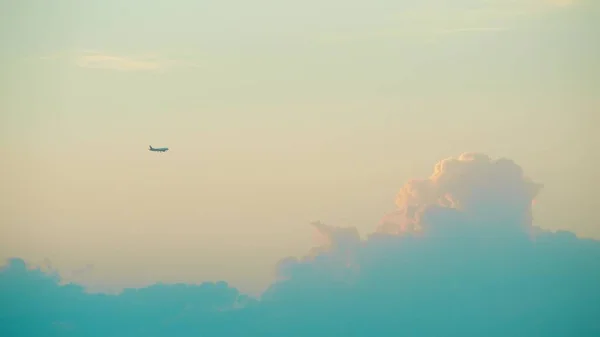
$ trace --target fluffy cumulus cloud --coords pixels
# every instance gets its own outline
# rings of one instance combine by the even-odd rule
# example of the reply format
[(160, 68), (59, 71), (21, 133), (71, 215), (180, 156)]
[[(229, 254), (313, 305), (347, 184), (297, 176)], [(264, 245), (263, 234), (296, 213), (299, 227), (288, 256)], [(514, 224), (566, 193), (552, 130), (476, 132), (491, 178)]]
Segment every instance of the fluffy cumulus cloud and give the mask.
[(523, 170), (511, 160), (503, 159), (493, 160), (486, 155), (477, 153), (465, 153), (457, 158), (448, 158), (437, 163), (431, 176), (427, 179), (413, 180), (404, 185), (397, 196), (396, 202), (399, 210), (383, 218), (380, 231), (389, 233), (416, 232), (447, 222), (449, 217), (490, 229), (493, 225), (499, 230), (516, 230), (531, 227), (531, 203), (543, 186), (534, 182), (524, 176)]
[(531, 221), (531, 202), (541, 190), (541, 185), (527, 178), (518, 164), (506, 159), (494, 159), (482, 154), (465, 154), (438, 162), (430, 178), (410, 181), (400, 189), (397, 199), (398, 211), (386, 217), (379, 230), (362, 240), (356, 229), (334, 227), (318, 222), (312, 224), (326, 240), (322, 246), (316, 247), (302, 258), (283, 258), (276, 267), (279, 278), (257, 299), (249, 298), (223, 282), (194, 285), (155, 285), (147, 288), (126, 290), (118, 295), (89, 294), (76, 285), (60, 285), (56, 275), (28, 268), (21, 259), (12, 260), (0, 273), (0, 330), (14, 336), (341, 336), (600, 336), (600, 242), (578, 238), (570, 232), (550, 232), (533, 228)]

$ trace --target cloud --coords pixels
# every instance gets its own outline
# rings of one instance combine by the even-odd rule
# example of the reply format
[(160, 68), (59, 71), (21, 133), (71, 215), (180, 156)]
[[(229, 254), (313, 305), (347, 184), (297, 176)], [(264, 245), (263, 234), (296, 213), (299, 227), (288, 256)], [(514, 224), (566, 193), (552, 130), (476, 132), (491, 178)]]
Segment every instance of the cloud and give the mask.
[(153, 55), (133, 57), (129, 56), (121, 56), (112, 54), (96, 52), (80, 52), (76, 57), (76, 63), (79, 67), (99, 69), (106, 69), (124, 71), (151, 71), (164, 70), (176, 67), (195, 68), (200, 68), (201, 66), (195, 63), (179, 60), (163, 58)]
[(374, 233), (362, 240), (355, 228), (339, 228), (316, 222), (311, 225), (327, 240), (302, 257), (286, 257), (277, 264), (278, 278), (258, 300), (245, 296), (223, 282), (194, 285), (157, 285), (139, 289), (129, 289), (116, 295), (89, 294), (74, 284), (60, 285), (56, 274), (28, 268), (22, 260), (14, 259), (0, 272), (0, 330), (11, 336), (49, 335), (105, 336), (147, 335), (158, 336), (447, 336), (599, 336), (600, 330), (600, 241), (580, 239), (570, 232), (550, 232), (531, 226), (531, 202), (541, 190), (541, 185), (526, 177), (521, 167), (509, 159), (493, 159), (484, 154), (467, 153), (440, 161), (429, 178), (409, 181), (400, 190), (397, 197), (398, 210)]
[(360, 33), (339, 31), (323, 32), (314, 39), (319, 43), (354, 43), (360, 41), (387, 40), (405, 40), (416, 39), (429, 42), (434, 39), (458, 33), (487, 34), (523, 29), (523, 23), (545, 15), (554, 10), (562, 11), (566, 8), (576, 5), (585, 5), (589, 7), (595, 5), (594, 0), (531, 0), (517, 1), (495, 0), (465, 1), (426, 1), (403, 3), (394, 8), (390, 8), (387, 12), (393, 12), (394, 21), (384, 21), (388, 16), (382, 18), (382, 22), (361, 29)]
[[(432, 210), (431, 206), (440, 206), (450, 208), (461, 212), (464, 218), (482, 225), (513, 226), (520, 229), (532, 227), (531, 204), (543, 186), (526, 177), (521, 167), (509, 159), (501, 159), (493, 160), (485, 154), (475, 153), (464, 153), (458, 157), (445, 159), (436, 164), (432, 175), (426, 179), (416, 179), (405, 184), (397, 195), (396, 202), (399, 210), (385, 217), (380, 230), (385, 232), (412, 231), (422, 230), (429, 223), (422, 218), (429, 209), (430, 218), (435, 217), (431, 213), (439, 212), (439, 207)], [(393, 223), (397, 224), (395, 229)]]
[(156, 55), (129, 56), (97, 51), (81, 50), (80, 51), (55, 53), (40, 57), (43, 60), (50, 60), (67, 59), (74, 63), (77, 67), (92, 69), (99, 69), (121, 71), (162, 71), (176, 67), (193, 68), (201, 68), (199, 64), (191, 62), (180, 60), (163, 58)]
[(96, 53), (87, 53), (78, 56), (75, 63), (80, 67), (87, 68), (106, 69), (127, 71), (157, 70), (161, 68), (161, 63), (156, 58), (144, 58), (138, 59), (120, 56)]
[(573, 5), (579, 2), (578, 0), (546, 0), (548, 3), (555, 6), (564, 7)]
[(213, 319), (219, 319), (215, 315), (251, 306), (252, 299), (241, 294), (225, 282), (207, 283), (199, 285), (173, 284), (175, 285), (159, 284), (140, 289), (126, 289), (118, 295), (90, 294), (85, 292), (83, 288), (74, 284), (60, 285), (58, 276), (53, 273), (46, 273), (37, 268), (29, 268), (22, 259), (11, 259), (0, 273), (0, 331), (7, 336), (30, 336), (74, 332), (79, 336), (115, 336), (136, 335), (158, 331), (166, 336), (170, 335), (163, 328), (194, 322), (201, 330), (203, 325)]
[(489, 32), (503, 32), (509, 30), (508, 28), (500, 27), (471, 27), (467, 28), (464, 28), (448, 29), (440, 31), (439, 34), (445, 34), (466, 33)]

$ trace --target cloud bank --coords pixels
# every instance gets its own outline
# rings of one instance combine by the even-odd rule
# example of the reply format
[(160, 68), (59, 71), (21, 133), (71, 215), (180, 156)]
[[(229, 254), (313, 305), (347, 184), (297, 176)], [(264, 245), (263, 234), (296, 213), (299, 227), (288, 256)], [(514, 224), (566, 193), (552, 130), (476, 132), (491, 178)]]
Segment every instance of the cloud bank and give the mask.
[(429, 178), (410, 181), (401, 188), (397, 198), (398, 211), (386, 216), (378, 230), (363, 240), (356, 229), (334, 227), (318, 222), (312, 224), (327, 239), (327, 243), (310, 251), (305, 257), (286, 257), (276, 266), (278, 278), (259, 299), (249, 298), (224, 282), (195, 285), (157, 285), (140, 289), (128, 289), (117, 295), (89, 294), (76, 284), (60, 285), (56, 274), (28, 268), (21, 259), (13, 259), (0, 273), (0, 331), (16, 336), (359, 336), (600, 336), (600, 242), (578, 238), (570, 232), (549, 232), (533, 226), (531, 219), (531, 202), (543, 187), (526, 177), (518, 164), (506, 159), (494, 160), (483, 154), (468, 153), (438, 162)]

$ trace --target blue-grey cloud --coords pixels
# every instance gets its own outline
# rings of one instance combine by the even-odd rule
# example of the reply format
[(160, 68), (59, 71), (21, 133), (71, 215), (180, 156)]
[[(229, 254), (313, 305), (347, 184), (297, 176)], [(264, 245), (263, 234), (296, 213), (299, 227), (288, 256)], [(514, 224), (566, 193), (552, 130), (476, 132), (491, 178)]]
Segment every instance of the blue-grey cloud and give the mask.
[(415, 225), (411, 230), (381, 230), (362, 240), (355, 228), (336, 228), (317, 221), (312, 225), (328, 239), (328, 244), (315, 248), (302, 258), (286, 257), (277, 266), (278, 278), (259, 299), (246, 296), (224, 282), (206, 283), (200, 285), (160, 284), (111, 295), (86, 293), (82, 287), (73, 284), (61, 285), (58, 274), (28, 267), (22, 259), (12, 259), (0, 272), (0, 331), (9, 336), (392, 336), (600, 336), (600, 242), (579, 238), (568, 232), (551, 232), (532, 227), (529, 218), (531, 200), (540, 190), (541, 185), (527, 179), (519, 165), (507, 159), (494, 160), (482, 154), (466, 154), (439, 162), (429, 179), (412, 181), (402, 188), (397, 203), (404, 210), (402, 216)]

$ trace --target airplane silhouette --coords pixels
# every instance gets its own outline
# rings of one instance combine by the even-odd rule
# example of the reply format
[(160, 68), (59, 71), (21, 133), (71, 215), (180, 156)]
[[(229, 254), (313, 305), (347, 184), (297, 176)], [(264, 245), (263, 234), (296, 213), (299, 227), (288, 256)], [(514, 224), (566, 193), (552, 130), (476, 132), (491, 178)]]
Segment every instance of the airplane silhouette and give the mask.
[(168, 148), (153, 148), (150, 144), (149, 149), (149, 151), (158, 152), (165, 152), (169, 150)]

